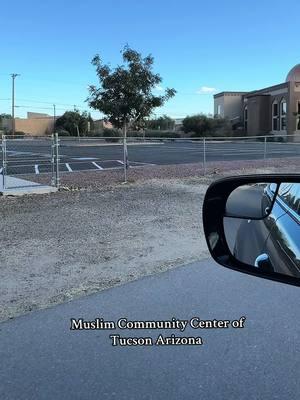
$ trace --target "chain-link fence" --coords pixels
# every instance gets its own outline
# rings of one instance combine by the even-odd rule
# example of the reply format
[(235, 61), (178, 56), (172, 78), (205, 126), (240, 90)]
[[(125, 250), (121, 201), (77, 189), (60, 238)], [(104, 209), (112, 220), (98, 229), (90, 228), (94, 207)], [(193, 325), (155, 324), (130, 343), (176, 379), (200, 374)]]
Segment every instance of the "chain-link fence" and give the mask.
[(40, 181), (39, 177), (44, 176), (43, 183), (54, 186), (59, 187), (60, 174), (84, 171), (100, 171), (122, 169), (125, 182), (132, 168), (173, 165), (178, 165), (200, 163), (203, 167), (203, 175), (207, 172), (208, 166), (212, 163), (227, 161), (236, 162), (259, 160), (267, 161), (276, 158), (300, 157), (300, 135), (280, 136), (232, 137), (169, 138), (159, 137), (154, 138), (144, 137), (129, 137), (125, 140), (121, 137), (63, 137), (57, 138), (57, 134), (49, 137), (20, 137), (2, 136), (1, 167), (1, 177), (5, 188), (10, 187), (9, 177), (28, 179), (32, 181)]
[(22, 186), (30, 187), (30, 182), (33, 185), (40, 183), (38, 178), (41, 174), (45, 174), (42, 184), (46, 185), (59, 187), (59, 140), (57, 135), (37, 137), (1, 135), (1, 147), (0, 160), (1, 186), (3, 189), (22, 188)]
[(277, 158), (300, 157), (300, 135), (294, 135), (282, 137), (270, 136), (242, 137), (215, 137), (193, 138), (167, 138), (153, 139), (147, 138), (142, 143), (135, 142), (135, 138), (128, 138), (128, 144), (129, 164), (136, 163), (141, 163), (141, 165), (166, 165), (199, 163), (203, 163), (203, 170), (205, 175), (207, 165), (212, 162), (234, 161), (239, 162), (252, 160), (264, 160), (266, 161)]

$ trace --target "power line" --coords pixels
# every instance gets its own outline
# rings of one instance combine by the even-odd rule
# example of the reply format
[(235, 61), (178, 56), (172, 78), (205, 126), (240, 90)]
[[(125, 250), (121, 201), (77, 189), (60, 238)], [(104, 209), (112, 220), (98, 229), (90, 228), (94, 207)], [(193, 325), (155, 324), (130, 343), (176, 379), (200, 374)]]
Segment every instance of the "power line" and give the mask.
[[(74, 104), (61, 103), (57, 102), (48, 102), (36, 100), (26, 99), (17, 98), (21, 101), (32, 102), (30, 103), (47, 104), (51, 105), (55, 104), (58, 105), (71, 107), (74, 108)], [(87, 108), (91, 108), (87, 106), (88, 107), (78, 106), (76, 104), (76, 108), (86, 109)], [(10, 98), (6, 98), (8, 99), (0, 99), (0, 101), (8, 101), (12, 99)], [(31, 106), (29, 105), (28, 105), (29, 107)]]
[[(44, 110), (51, 110), (52, 112), (53, 108), (54, 107), (40, 107), (36, 106), (22, 105), (16, 105), (15, 108), (28, 108), (26, 109), (30, 108)], [(66, 109), (64, 108), (56, 108), (56, 110), (62, 111), (66, 111)]]

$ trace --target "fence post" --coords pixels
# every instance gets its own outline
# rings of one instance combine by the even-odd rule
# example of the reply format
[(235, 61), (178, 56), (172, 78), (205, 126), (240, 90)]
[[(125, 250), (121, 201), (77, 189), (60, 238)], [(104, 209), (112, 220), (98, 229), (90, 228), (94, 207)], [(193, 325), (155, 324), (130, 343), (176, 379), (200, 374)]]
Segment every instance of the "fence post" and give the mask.
[(267, 150), (267, 138), (265, 135), (264, 140), (264, 162), (266, 160)]
[(59, 142), (58, 133), (55, 133), (55, 167), (56, 165), (55, 172), (55, 183), (58, 190), (60, 186), (59, 169)]
[(52, 134), (51, 137), (51, 186), (55, 186), (55, 141), (54, 134)]
[(204, 136), (203, 138), (203, 174), (205, 177), (206, 173), (206, 140)]
[(6, 140), (5, 135), (2, 135), (2, 180), (3, 190), (5, 189), (6, 185)]
[(127, 141), (127, 127), (125, 122), (123, 125), (123, 155), (124, 173), (124, 182), (122, 183), (127, 183), (127, 176), (128, 162), (128, 158)]

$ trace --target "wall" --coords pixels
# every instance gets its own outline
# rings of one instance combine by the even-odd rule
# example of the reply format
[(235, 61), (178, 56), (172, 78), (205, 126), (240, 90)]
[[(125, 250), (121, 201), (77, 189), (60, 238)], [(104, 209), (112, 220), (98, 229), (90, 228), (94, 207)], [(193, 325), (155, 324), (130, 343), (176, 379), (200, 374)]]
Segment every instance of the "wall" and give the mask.
[(236, 122), (242, 117), (241, 113), (242, 105), (242, 99), (243, 93), (225, 92), (214, 96), (214, 115), (218, 115), (218, 105), (222, 109), (219, 115), (224, 118), (227, 118)]
[(250, 136), (254, 136), (269, 133), (271, 129), (270, 100), (270, 95), (257, 95), (247, 98), (246, 104), (248, 109), (248, 121), (247, 134)]
[[(53, 131), (53, 117), (48, 117), (46, 118), (32, 118), (28, 119), (18, 118), (15, 119), (15, 132), (23, 132), (26, 134), (34, 136), (41, 136), (47, 134), (51, 134)], [(12, 120), (3, 120), (3, 128), (8, 130), (12, 130)]]

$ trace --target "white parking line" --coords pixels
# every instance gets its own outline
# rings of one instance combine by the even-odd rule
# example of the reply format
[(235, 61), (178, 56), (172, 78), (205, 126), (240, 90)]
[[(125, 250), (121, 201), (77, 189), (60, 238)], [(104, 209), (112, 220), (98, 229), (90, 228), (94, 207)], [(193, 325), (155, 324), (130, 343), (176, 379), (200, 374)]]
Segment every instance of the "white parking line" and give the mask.
[(38, 174), (39, 174), (39, 170), (38, 165), (35, 165), (35, 173)]
[(72, 170), (69, 164), (70, 163), (65, 163), (66, 166), (69, 172), (72, 172)]
[(95, 162), (92, 162), (92, 164), (98, 168), (98, 169), (102, 170), (104, 169)]
[(74, 157), (71, 159), (75, 160), (88, 161), (97, 159), (94, 157)]

